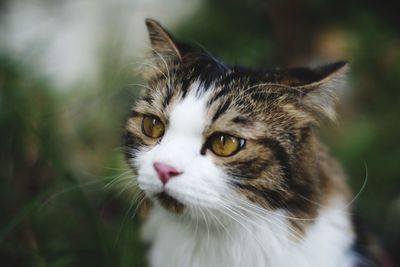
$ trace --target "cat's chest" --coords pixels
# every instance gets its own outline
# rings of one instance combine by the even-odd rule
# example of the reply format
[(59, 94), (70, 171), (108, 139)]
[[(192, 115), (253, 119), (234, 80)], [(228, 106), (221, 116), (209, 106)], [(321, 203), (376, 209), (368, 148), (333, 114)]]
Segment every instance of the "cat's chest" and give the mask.
[(322, 266), (329, 267), (352, 267), (354, 261), (353, 256), (348, 252), (353, 240), (349, 224), (344, 213), (340, 212), (327, 211), (320, 216), (301, 241), (297, 240), (296, 232), (290, 229), (289, 224), (282, 219), (253, 219), (252, 223), (243, 221), (236, 225), (230, 227), (215, 229), (211, 229), (194, 221), (190, 222), (179, 222), (165, 215), (165, 211), (154, 209), (143, 229), (144, 237), (152, 244), (149, 257), (151, 267), (170, 267), (191, 266), (195, 267), (210, 266), (228, 266), (232, 267), (247, 266), (274, 266), (285, 267), (293, 266), (304, 267)]

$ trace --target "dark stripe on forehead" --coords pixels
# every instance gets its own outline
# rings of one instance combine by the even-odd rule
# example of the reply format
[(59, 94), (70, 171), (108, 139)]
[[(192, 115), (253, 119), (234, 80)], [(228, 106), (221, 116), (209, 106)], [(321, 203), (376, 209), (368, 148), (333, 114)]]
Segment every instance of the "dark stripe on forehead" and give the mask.
[[(182, 98), (185, 98), (188, 93), (190, 88), (190, 91), (195, 91), (196, 96), (201, 96), (208, 88), (206, 84), (202, 81), (200, 79), (198, 76), (194, 76), (190, 78), (187, 77), (183, 79), (182, 84), (182, 90), (181, 88), (182, 94)], [(197, 82), (199, 83), (197, 87), (193, 89), (193, 85)]]
[(183, 78), (182, 79), (181, 84), (182, 98), (186, 98), (185, 97), (187, 94), (189, 86), (194, 82), (193, 76), (192, 78), (189, 74)]
[(229, 92), (228, 88), (226, 87), (220, 87), (220, 90), (215, 94), (211, 97), (207, 104), (209, 106), (210, 106), (216, 101), (220, 98), (228, 94)]
[(225, 113), (230, 106), (231, 102), (232, 101), (228, 100), (226, 101), (221, 105), (217, 108), (217, 110), (214, 115), (212, 119), (212, 122), (215, 122), (221, 115)]
[(215, 102), (222, 97), (232, 93), (237, 94), (241, 92), (237, 90), (234, 89), (238, 89), (241, 85), (243, 81), (242, 80), (240, 74), (238, 74), (235, 70), (225, 71), (224, 75), (220, 76), (218, 80), (216, 82), (216, 88), (220, 89), (216, 92), (214, 94), (210, 99), (207, 104), (210, 106)]
[(190, 57), (184, 59), (185, 62), (179, 67), (180, 76), (177, 81), (182, 83), (182, 87), (183, 97), (185, 97), (188, 89), (193, 82), (197, 80), (202, 84), (201, 88), (204, 92), (198, 92), (200, 95), (210, 89), (211, 85), (217, 81), (227, 70), (226, 66), (222, 65), (212, 57), (204, 53), (192, 53)]
[[(182, 95), (182, 99), (186, 97), (188, 93), (194, 91), (195, 94), (198, 98), (204, 92), (200, 90), (203, 88), (203, 85), (198, 79), (194, 78), (191, 80), (185, 80), (184, 85), (183, 83), (182, 88), (185, 88), (185, 90), (182, 89), (183, 93)], [(193, 86), (197, 83), (198, 83), (196, 87)]]
[(162, 108), (165, 109), (168, 105), (170, 102), (172, 98), (174, 93), (172, 87), (171, 89), (170, 85), (167, 85), (166, 87), (166, 91), (162, 104)]
[(148, 94), (147, 94), (140, 99), (146, 102), (151, 105), (153, 104), (154, 99), (152, 95)]

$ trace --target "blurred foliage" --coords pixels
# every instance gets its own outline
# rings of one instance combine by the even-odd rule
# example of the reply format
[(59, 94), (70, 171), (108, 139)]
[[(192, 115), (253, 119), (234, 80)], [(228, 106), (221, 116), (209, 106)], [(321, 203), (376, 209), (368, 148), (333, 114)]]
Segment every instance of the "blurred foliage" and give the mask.
[[(1, 266), (145, 266), (145, 245), (140, 242), (137, 220), (133, 216), (132, 200), (117, 189), (110, 189), (107, 185), (120, 175), (127, 175), (119, 147), (119, 136), (130, 105), (135, 99), (138, 89), (128, 85), (138, 80), (130, 71), (126, 71), (114, 41), (104, 45), (103, 74), (96, 88), (87, 88), (83, 83), (66, 92), (58, 90), (31, 67), (10, 59), (8, 55), (0, 53), (0, 248)], [(288, 66), (316, 62), (346, 59), (351, 61), (350, 90), (344, 97), (338, 125), (327, 125), (321, 135), (344, 165), (354, 192), (358, 193), (367, 176), (367, 185), (356, 200), (358, 210), (395, 260), (399, 263), (400, 239), (400, 146), (397, 139), (400, 135), (400, 36), (400, 25), (395, 7), (370, 1), (324, 1), (320, 0), (270, 1), (251, 0), (247, 1), (206, 0), (194, 16), (186, 19), (175, 31), (178, 37), (200, 44), (229, 63), (257, 66)]]

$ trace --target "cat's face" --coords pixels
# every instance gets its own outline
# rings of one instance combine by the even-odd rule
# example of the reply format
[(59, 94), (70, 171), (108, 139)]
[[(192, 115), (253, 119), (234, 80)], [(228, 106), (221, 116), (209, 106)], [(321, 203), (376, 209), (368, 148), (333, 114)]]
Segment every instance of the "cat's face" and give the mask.
[(313, 70), (309, 69), (258, 71), (226, 66), (205, 53), (174, 42), (171, 36), (154, 21), (147, 21), (155, 57), (151, 74), (147, 76), (147, 89), (135, 105), (127, 122), (125, 150), (128, 163), (137, 173), (137, 181), (140, 188), (149, 197), (171, 212), (178, 213), (192, 212), (201, 209), (221, 211), (235, 207), (255, 204), (267, 209), (303, 209), (299, 195), (312, 199), (318, 196), (320, 182), (310, 170), (315, 160), (314, 136), (311, 127), (318, 115), (332, 116), (334, 95), (332, 86), (338, 75), (343, 71), (344, 63), (338, 63)]

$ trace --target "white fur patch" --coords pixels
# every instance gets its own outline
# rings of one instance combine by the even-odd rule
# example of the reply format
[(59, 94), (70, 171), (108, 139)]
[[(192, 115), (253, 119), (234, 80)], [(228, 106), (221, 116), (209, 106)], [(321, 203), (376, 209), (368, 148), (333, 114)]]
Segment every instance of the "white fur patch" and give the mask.
[(354, 266), (354, 257), (349, 251), (353, 240), (353, 236), (347, 213), (341, 209), (346, 203), (335, 200), (331, 206), (323, 209), (315, 223), (307, 232), (303, 241), (295, 241), (288, 232), (290, 224), (278, 213), (273, 214), (265, 212), (264, 217), (252, 216), (240, 219), (235, 223), (230, 224), (223, 228), (209, 227), (201, 221), (193, 222), (180, 218), (165, 211), (157, 206), (153, 211), (143, 230), (145, 238), (153, 243), (149, 256), (151, 267), (201, 267), (205, 266), (236, 267), (250, 266), (259, 267), (342, 267), (349, 267)]

